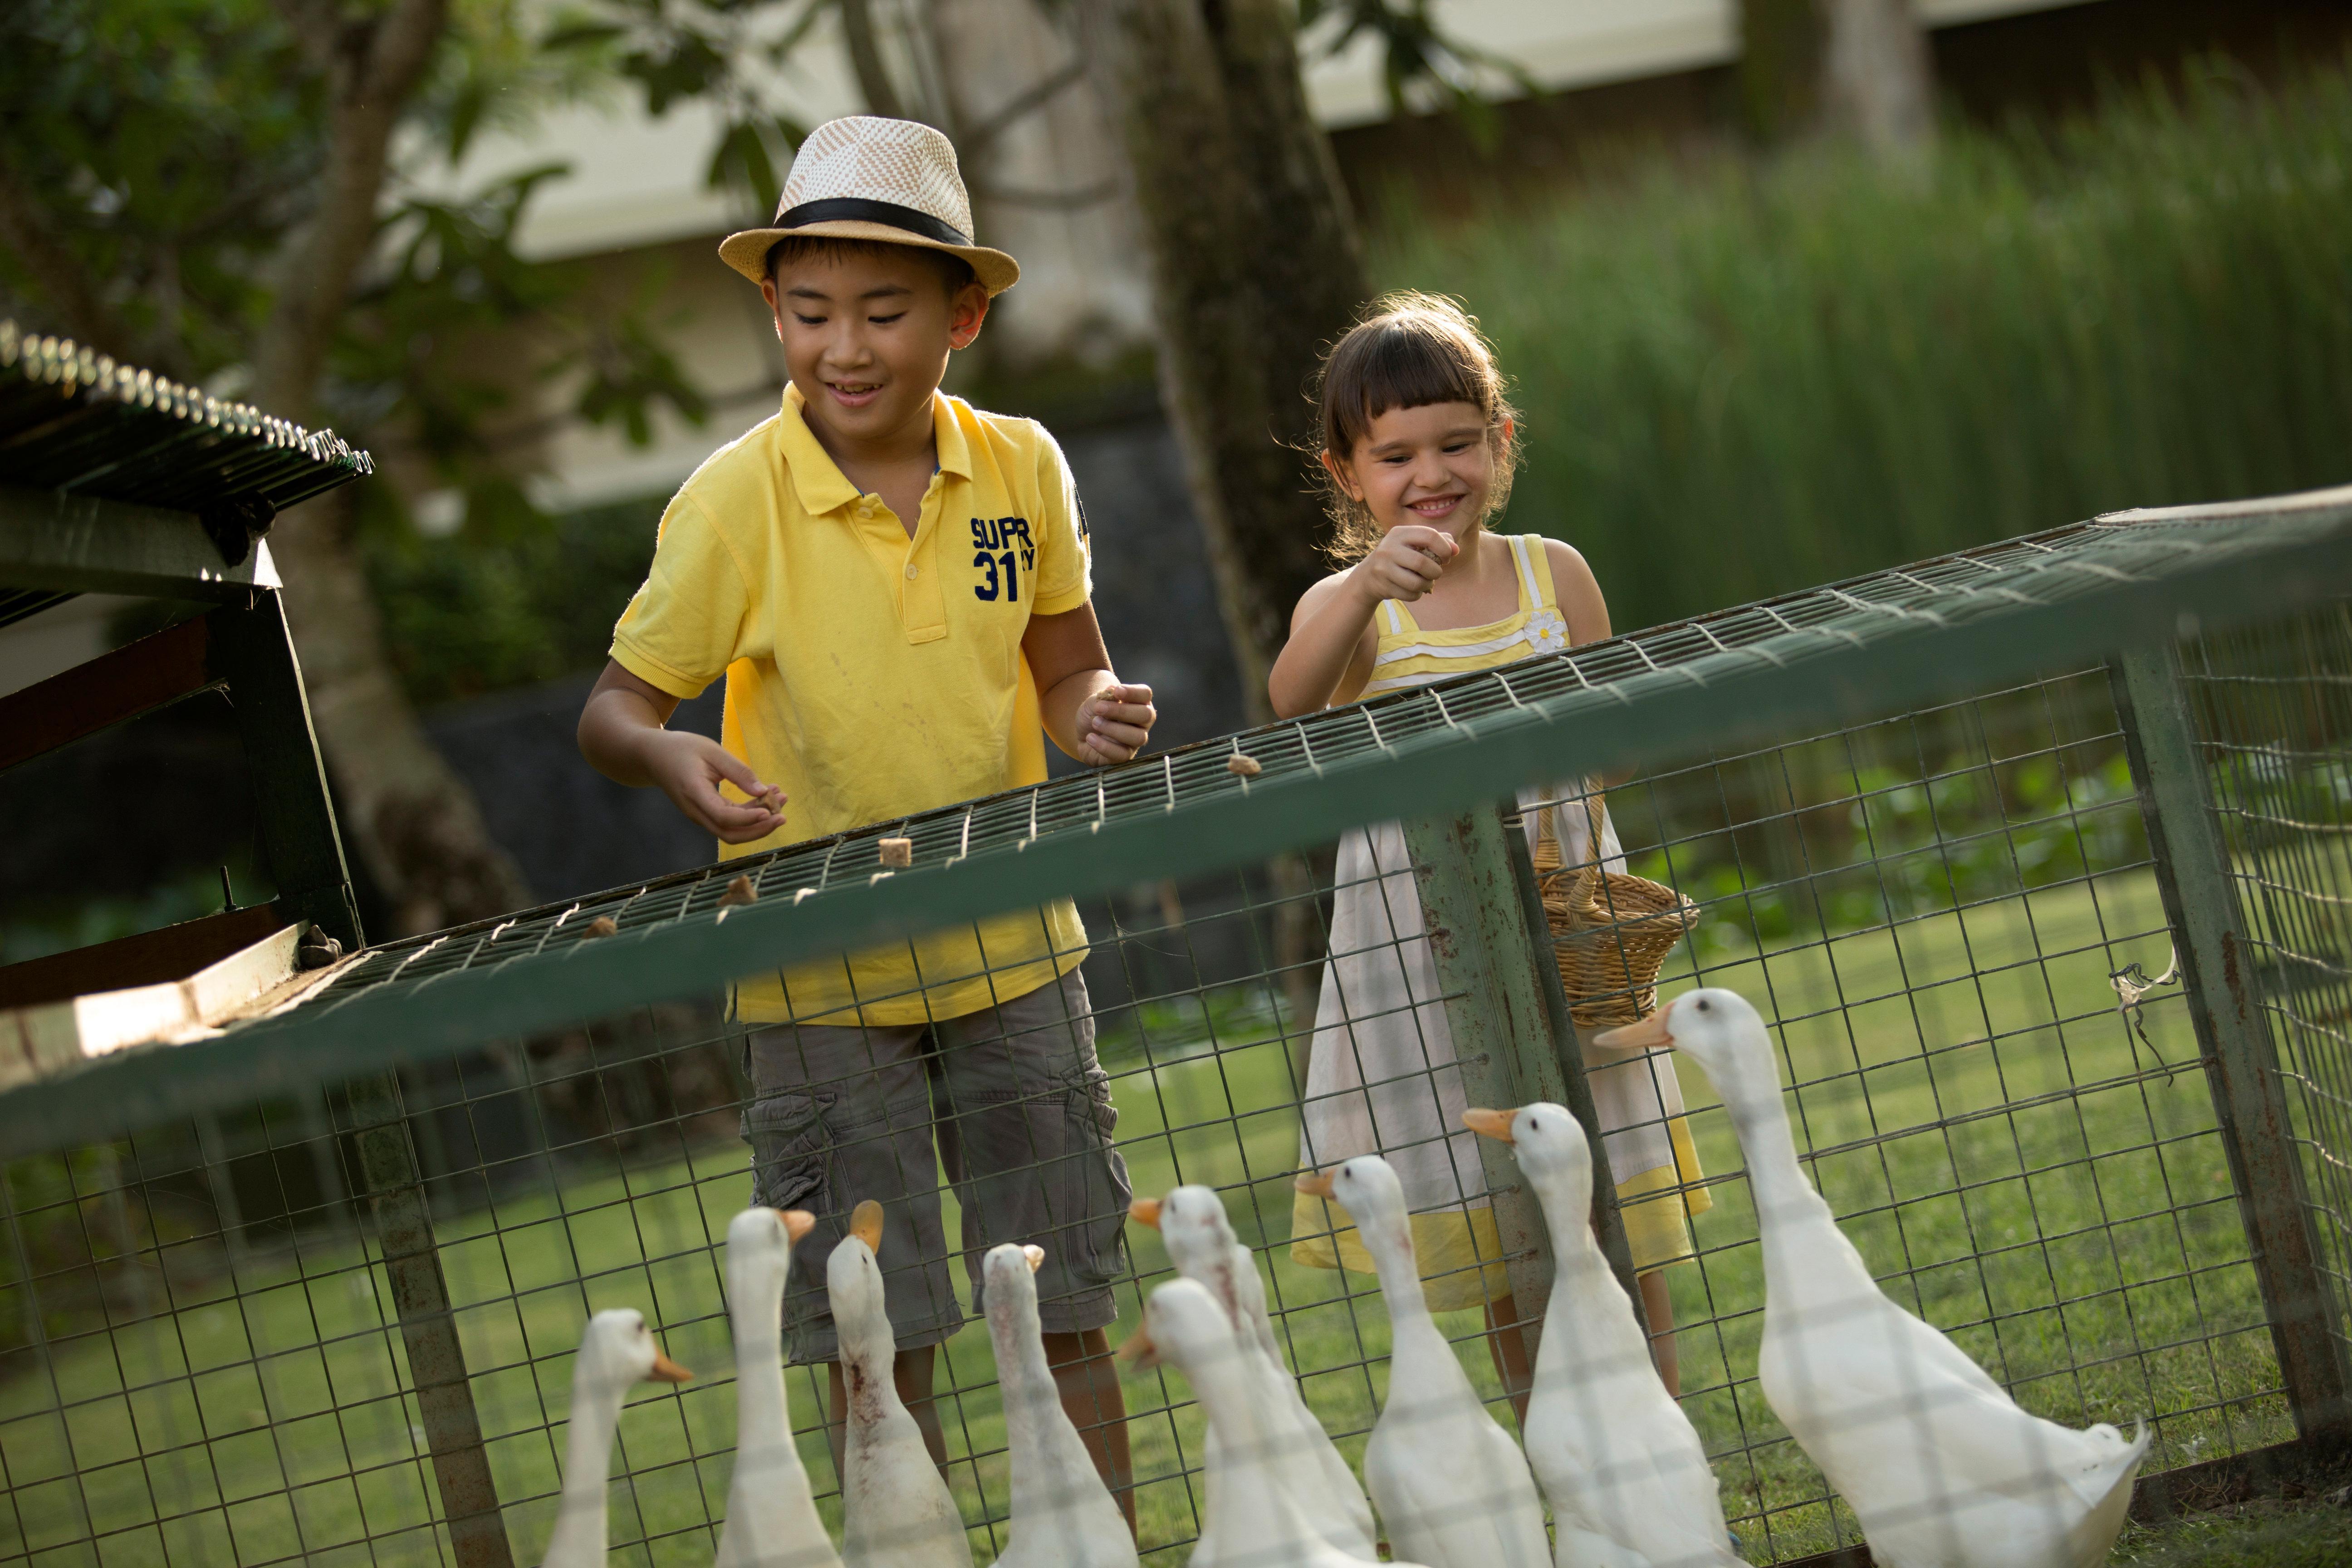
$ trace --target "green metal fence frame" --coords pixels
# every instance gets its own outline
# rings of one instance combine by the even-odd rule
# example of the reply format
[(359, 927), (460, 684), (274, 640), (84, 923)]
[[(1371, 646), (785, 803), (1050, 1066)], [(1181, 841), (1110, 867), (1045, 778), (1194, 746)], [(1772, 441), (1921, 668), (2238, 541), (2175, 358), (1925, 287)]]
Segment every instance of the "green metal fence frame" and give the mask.
[[(378, 1075), (397, 1065), (717, 986), (734, 974), (1068, 895), (1097, 893), (1166, 872), (1173, 843), (1198, 871), (1261, 861), (1365, 823), (1403, 817), (1466, 1091), (1489, 1104), (1559, 1099), (1598, 1131), (1514, 807), (1493, 804), (1497, 780), (1601, 773), (1700, 743), (1721, 748), (1808, 726), (1853, 721), (2075, 663), (2110, 659), (2116, 703), (2292, 1410), (2297, 1442), (2145, 1479), (2145, 1510), (2297, 1469), (2334, 1474), (2352, 1436), (2336, 1302), (2317, 1269), (2268, 1032), (2234, 960), (2245, 940), (2173, 649), (2201, 625), (2276, 616), (2352, 596), (2352, 490), (2230, 507), (2128, 513), (1547, 659), (1549, 691), (1526, 697), (1507, 670), (841, 837), (373, 952), (289, 1012), (199, 1044), (131, 1053), (0, 1097), (0, 1135), (19, 1149), (53, 1148), (205, 1105), (342, 1078), (372, 1082), (365, 1162), (387, 1264), (400, 1255), (400, 1323), (454, 1548), (465, 1568), (506, 1568), (510, 1559), (393, 1081)], [(1539, 1316), (1551, 1276), (1542, 1225), (1500, 1146), (1486, 1151), (1498, 1229), (1523, 1319)], [(433, 969), (445, 945), (488, 946), (509, 929), (532, 938), (526, 955)], [(1630, 1287), (1632, 1274), (1612, 1200), (1603, 1197), (1602, 1240)], [(883, 836), (915, 838), (914, 867), (882, 870), (875, 844)], [(756, 904), (721, 906), (721, 887), (747, 870), (761, 882)], [(1596, 1192), (1614, 1192), (1595, 1135)], [(599, 912), (616, 918), (614, 935), (583, 935)], [(1259, 760), (1255, 774), (1223, 765), (1235, 751)]]

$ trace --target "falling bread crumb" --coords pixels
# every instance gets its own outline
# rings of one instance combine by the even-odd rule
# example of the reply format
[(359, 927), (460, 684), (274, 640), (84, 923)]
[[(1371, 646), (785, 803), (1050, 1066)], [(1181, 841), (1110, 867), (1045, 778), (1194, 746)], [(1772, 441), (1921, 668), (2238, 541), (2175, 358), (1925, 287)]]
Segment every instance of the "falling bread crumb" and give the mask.
[(1229, 756), (1226, 766), (1229, 773), (1245, 778), (1258, 776), (1263, 771), (1260, 763), (1253, 757), (1239, 752)]
[(887, 867), (904, 868), (911, 866), (913, 851), (912, 839), (908, 837), (885, 837), (879, 840), (879, 856), (881, 864)]
[(583, 938), (601, 938), (615, 934), (619, 929), (616, 921), (609, 916), (598, 916), (589, 922), (583, 931)]
[(757, 901), (758, 893), (748, 875), (738, 875), (728, 886), (718, 901), (721, 907), (734, 907), (750, 905)]

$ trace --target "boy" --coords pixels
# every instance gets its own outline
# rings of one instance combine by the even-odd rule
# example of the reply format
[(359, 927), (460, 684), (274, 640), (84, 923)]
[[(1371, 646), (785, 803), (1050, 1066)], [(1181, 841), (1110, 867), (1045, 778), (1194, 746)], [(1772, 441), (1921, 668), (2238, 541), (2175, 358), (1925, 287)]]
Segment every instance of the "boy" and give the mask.
[[(992, 298), (1019, 276), (1013, 258), (971, 243), (968, 200), (947, 138), (914, 122), (856, 116), (819, 126), (797, 154), (773, 226), (730, 236), (720, 257), (762, 289), (791, 376), (780, 412), (706, 461), (667, 508), (648, 577), (617, 624), (609, 662), (583, 711), (578, 740), (590, 763), (622, 784), (656, 786), (734, 857), (1044, 780), (1042, 730), (1081, 763), (1121, 763), (1141, 750), (1156, 715), (1149, 688), (1117, 681), (1088, 602), (1088, 542), (1069, 472), (1052, 437), (1034, 423), (980, 413), (937, 390), (950, 353), (976, 338)], [(1086, 936), (1067, 900), (905, 944), (743, 980), (735, 993), (755, 1098), (744, 1119), (758, 1204), (814, 1210), (820, 1223), (797, 1249), (785, 1317), (794, 1363), (832, 1362), (838, 1350), (824, 1289), (826, 1259), (856, 1201), (878, 1198), (887, 1213), (881, 1246), (900, 1391), (941, 1463), (945, 1445), (930, 1397), (935, 1347), (960, 1327), (933, 1170), (941, 1156), (962, 1206), (962, 1246), (976, 1300), (983, 1251), (1005, 1241), (1042, 1244), (1041, 1321), (1066, 1407), (1132, 1520), (1124, 1412), (1106, 1337), (1129, 1193), (1081, 974)], [(664, 727), (677, 704), (725, 674), (724, 744)], [(836, 1456), (845, 1405), (838, 1363), (830, 1367)]]

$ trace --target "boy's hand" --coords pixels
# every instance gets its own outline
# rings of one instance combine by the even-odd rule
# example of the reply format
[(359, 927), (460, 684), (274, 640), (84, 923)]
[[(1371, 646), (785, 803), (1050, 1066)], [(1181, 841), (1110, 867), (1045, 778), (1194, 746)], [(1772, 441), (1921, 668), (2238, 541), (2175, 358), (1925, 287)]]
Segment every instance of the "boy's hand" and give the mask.
[[(659, 730), (643, 739), (645, 769), (682, 814), (725, 843), (740, 844), (765, 837), (782, 825), (785, 796), (780, 787), (761, 783), (748, 764), (711, 739), (690, 731)], [(728, 800), (719, 791), (721, 781), (732, 784), (751, 799), (742, 804)]]
[(1424, 595), (1442, 575), (1446, 563), (1458, 553), (1459, 546), (1452, 533), (1423, 525), (1400, 524), (1390, 529), (1374, 550), (1353, 571), (1360, 590), (1372, 600), (1395, 599), (1411, 602)]
[(1081, 745), (1081, 761), (1090, 765), (1104, 765), (1130, 760), (1143, 749), (1157, 716), (1150, 686), (1139, 684), (1109, 685), (1091, 694), (1080, 706), (1076, 720)]

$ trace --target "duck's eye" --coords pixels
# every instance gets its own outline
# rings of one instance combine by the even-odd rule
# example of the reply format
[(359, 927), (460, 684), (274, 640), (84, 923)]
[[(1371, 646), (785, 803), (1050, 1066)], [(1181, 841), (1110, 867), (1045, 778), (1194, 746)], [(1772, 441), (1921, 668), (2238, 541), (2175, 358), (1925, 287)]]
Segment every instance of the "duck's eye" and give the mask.
[(1711, 1004), (1707, 999), (1700, 998), (1696, 1003), (1696, 1009), (1703, 1012), (1711, 1010)]

